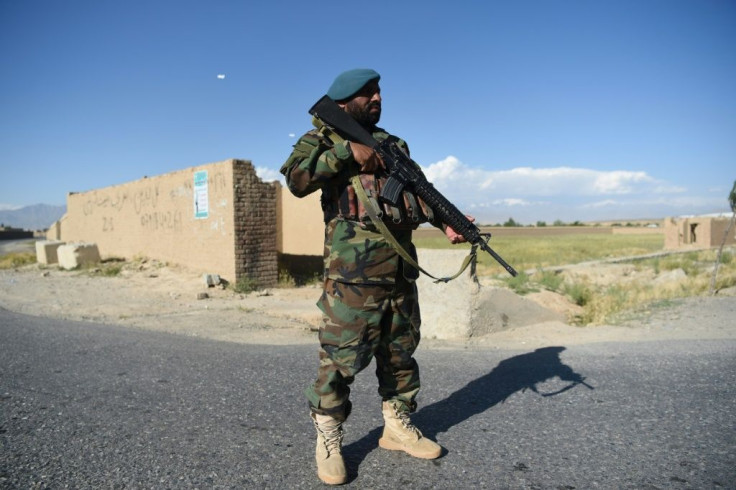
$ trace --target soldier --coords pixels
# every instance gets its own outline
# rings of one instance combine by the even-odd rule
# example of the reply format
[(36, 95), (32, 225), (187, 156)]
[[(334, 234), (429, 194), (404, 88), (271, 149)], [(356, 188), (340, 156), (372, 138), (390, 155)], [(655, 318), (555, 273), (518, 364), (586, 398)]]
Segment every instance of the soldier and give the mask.
[[(356, 174), (369, 197), (374, 200), (388, 176), (381, 157), (369, 147), (352, 141), (333, 142), (317, 130), (311, 130), (300, 138), (280, 171), (285, 175), (288, 187), (295, 196), (302, 197), (320, 189), (325, 226), (324, 271), (323, 292), (317, 304), (323, 313), (319, 336), (320, 346), (317, 380), (305, 390), (317, 434), (316, 460), (319, 479), (328, 484), (345, 484), (347, 476), (342, 454), (342, 425), (351, 411), (350, 386), (356, 374), (368, 366), (374, 356), (385, 425), (379, 446), (387, 449), (403, 451), (417, 458), (434, 459), (441, 455), (441, 446), (427, 438), (412, 424), (409, 414), (416, 410), (416, 397), (420, 387), (419, 369), (413, 355), (420, 339), (420, 316), (415, 281), (419, 272), (403, 260), (392, 245), (372, 223), (365, 209), (366, 204), (357, 196), (351, 177)], [(377, 126), (381, 113), (380, 75), (372, 69), (353, 69), (338, 75), (326, 94), (380, 141), (391, 138), (408, 154), (407, 144)], [(432, 211), (418, 197), (406, 192), (404, 209), (386, 209), (384, 220), (396, 241), (416, 258), (416, 252), (412, 243), (412, 232), (421, 222), (429, 222), (444, 230), (451, 243), (460, 243), (465, 239), (449, 227), (434, 220)]]

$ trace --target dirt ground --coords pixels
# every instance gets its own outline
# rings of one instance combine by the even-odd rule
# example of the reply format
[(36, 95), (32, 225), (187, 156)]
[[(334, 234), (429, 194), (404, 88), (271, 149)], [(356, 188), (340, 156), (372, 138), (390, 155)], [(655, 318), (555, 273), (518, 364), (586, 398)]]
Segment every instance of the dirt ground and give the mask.
[[(0, 307), (25, 314), (120, 325), (231, 342), (279, 344), (315, 343), (320, 314), (315, 304), (320, 294), (319, 287), (278, 288), (241, 295), (228, 288), (206, 286), (202, 275), (178, 266), (168, 266), (150, 261), (125, 266), (117, 276), (107, 277), (93, 271), (64, 271), (57, 268), (31, 265), (0, 271)], [(665, 339), (736, 339), (736, 296), (694, 298), (676, 301), (667, 306), (632, 316), (625, 324), (588, 327), (572, 326), (560, 321), (529, 324), (479, 337), (454, 341), (423, 339), (423, 348), (478, 348), (523, 349), (552, 345), (565, 345), (609, 341), (641, 341)], [(556, 294), (542, 293), (531, 296), (537, 303), (552, 310), (565, 312), (574, 307)], [(578, 272), (606, 281), (631, 272), (606, 266)]]

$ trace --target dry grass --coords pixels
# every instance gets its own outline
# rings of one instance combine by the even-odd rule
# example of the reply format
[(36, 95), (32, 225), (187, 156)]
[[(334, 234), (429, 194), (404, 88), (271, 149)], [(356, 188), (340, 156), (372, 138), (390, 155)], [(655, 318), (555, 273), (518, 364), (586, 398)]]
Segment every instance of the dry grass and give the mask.
[[(670, 256), (665, 258), (651, 259), (636, 265), (640, 268), (649, 268), (660, 277), (670, 271), (678, 270), (684, 272), (670, 280), (661, 281), (644, 279), (609, 286), (595, 292), (590, 301), (584, 308), (584, 313), (581, 322), (585, 324), (599, 324), (618, 321), (628, 312), (640, 310), (656, 304), (678, 298), (708, 295), (710, 290), (710, 285), (715, 264), (716, 249)], [(728, 251), (721, 259), (715, 286), (715, 291), (736, 286), (736, 261), (732, 260), (732, 252)]]
[[(584, 325), (592, 325), (618, 323), (631, 313), (647, 309), (660, 304), (666, 304), (672, 299), (708, 295), (715, 262), (716, 250), (709, 250), (675, 255), (664, 258), (651, 259), (634, 264), (637, 270), (629, 279), (606, 285), (597, 285), (589, 281), (566, 282), (562, 288), (575, 302), (583, 307), (583, 313), (575, 322)], [(715, 286), (715, 290), (736, 286), (736, 261), (732, 260), (730, 252), (722, 257)], [(575, 296), (574, 291), (578, 291), (580, 296)]]
[(11, 269), (22, 266), (35, 263), (36, 261), (36, 257), (35, 253), (29, 252), (20, 252), (18, 253), (12, 253), (0, 256), (0, 269)]
[[(574, 303), (582, 307), (582, 313), (574, 322), (583, 325), (590, 325), (620, 322), (627, 314), (678, 298), (708, 294), (716, 257), (717, 250), (687, 252), (629, 263), (634, 272), (632, 276), (610, 284), (598, 284), (593, 280), (565, 274), (556, 274), (543, 268), (614, 258), (635, 256), (662, 251), (664, 238), (662, 234), (626, 235), (583, 234), (577, 235), (494, 237), (490, 243), (493, 249), (520, 273), (514, 279), (486, 253), (479, 252), (478, 276), (495, 276), (520, 295), (545, 289), (565, 295)], [(716, 290), (736, 286), (736, 261), (733, 247), (724, 251), (718, 271)], [(417, 238), (416, 245), (421, 248), (453, 248), (443, 236)], [(539, 271), (529, 275), (522, 271), (535, 269)], [(682, 273), (670, 273), (679, 269)]]

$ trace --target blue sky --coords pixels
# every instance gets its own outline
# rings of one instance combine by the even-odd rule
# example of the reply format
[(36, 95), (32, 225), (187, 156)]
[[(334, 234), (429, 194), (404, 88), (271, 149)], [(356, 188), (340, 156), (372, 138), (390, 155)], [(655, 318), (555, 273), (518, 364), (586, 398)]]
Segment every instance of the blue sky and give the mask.
[(91, 190), (228, 158), (250, 159), (264, 179), (273, 179), (299, 135), (311, 127), (307, 109), (323, 94), (339, 71), (368, 66), (382, 73), (383, 127), (408, 141), (414, 158), (441, 191), (462, 209), (489, 223), (513, 218), (520, 222), (647, 218), (728, 211), (727, 197), (736, 177), (736, 2), (728, 0), (546, 1), (374, 1), (214, 1), (0, 0), (0, 209), (40, 203), (64, 204), (67, 192)]

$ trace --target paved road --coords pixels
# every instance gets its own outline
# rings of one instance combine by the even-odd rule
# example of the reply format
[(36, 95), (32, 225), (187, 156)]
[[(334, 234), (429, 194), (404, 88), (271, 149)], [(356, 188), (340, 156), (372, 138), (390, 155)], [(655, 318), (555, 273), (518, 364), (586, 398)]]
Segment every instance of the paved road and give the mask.
[[(469, 350), (421, 350), (418, 356), (425, 384), (415, 422), (447, 449), (440, 459), (426, 462), (377, 448), (381, 415), (372, 372), (363, 373), (354, 386), (355, 413), (347, 426), (346, 449), (352, 488), (624, 488), (734, 488), (736, 477), (736, 342), (691, 341), (554, 347), (531, 351)], [(0, 311), (0, 488), (319, 488), (312, 462), (314, 437), (300, 391), (313, 377), (316, 350), (309, 346), (249, 346), (92, 324), (44, 319)]]

